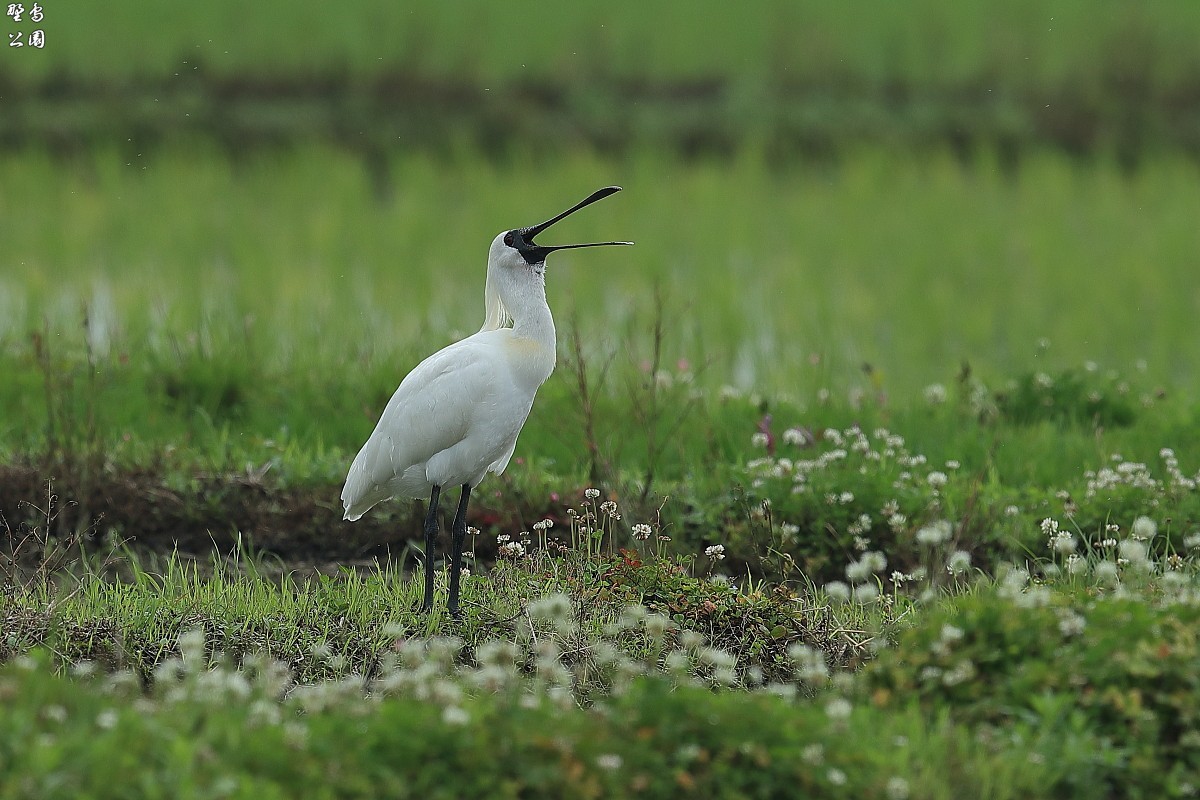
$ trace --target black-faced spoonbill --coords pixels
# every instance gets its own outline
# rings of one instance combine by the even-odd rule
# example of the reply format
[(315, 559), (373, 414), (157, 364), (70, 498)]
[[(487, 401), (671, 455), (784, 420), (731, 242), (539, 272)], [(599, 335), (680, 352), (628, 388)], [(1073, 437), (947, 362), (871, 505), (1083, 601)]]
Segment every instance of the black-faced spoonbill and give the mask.
[(451, 614), (458, 617), (462, 554), (466, 531), (466, 513), (471, 492), (489, 472), (501, 474), (509, 461), (538, 389), (553, 371), (556, 355), (555, 327), (545, 294), (545, 259), (556, 250), (633, 243), (613, 242), (544, 246), (533, 241), (542, 231), (581, 208), (621, 190), (612, 186), (600, 189), (562, 213), (538, 225), (500, 232), (490, 246), (485, 287), (485, 322), (478, 332), (426, 358), (401, 381), (373, 432), (352, 463), (341, 496), (347, 520), (355, 521), (378, 502), (395, 497), (430, 499), (424, 526), (425, 542), (423, 612), (432, 609), (434, 588), (433, 552), (437, 535), (441, 488), (457, 485), (462, 488), (453, 524), (448, 607)]

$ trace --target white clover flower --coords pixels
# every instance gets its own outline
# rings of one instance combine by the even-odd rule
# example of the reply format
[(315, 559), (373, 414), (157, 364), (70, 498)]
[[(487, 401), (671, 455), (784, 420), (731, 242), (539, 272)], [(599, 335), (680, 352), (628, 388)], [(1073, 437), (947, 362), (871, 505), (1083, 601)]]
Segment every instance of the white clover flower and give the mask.
[(802, 681), (815, 685), (820, 685), (825, 683), (829, 676), (829, 671), (824, 652), (820, 650), (798, 642), (788, 649), (788, 656), (792, 661), (798, 678)]
[(948, 481), (948, 477), (946, 473), (941, 471), (931, 471), (927, 477), (927, 481), (930, 487), (936, 490), (945, 486)]
[(1077, 541), (1073, 534), (1067, 531), (1058, 531), (1049, 539), (1049, 546), (1059, 554), (1070, 554), (1075, 553), (1077, 546)]
[(635, 539), (642, 541), (650, 540), (652, 534), (652, 530), (650, 525), (643, 523), (639, 523), (632, 526), (632, 533)]
[(932, 405), (939, 405), (944, 404), (949, 396), (946, 388), (943, 384), (937, 383), (926, 386), (923, 393), (926, 402)]
[(1046, 518), (1041, 521), (1040, 526), (1044, 535), (1051, 537), (1058, 532), (1059, 528), (1058, 522), (1052, 518)]
[(509, 541), (504, 543), (499, 547), (498, 552), (500, 556), (510, 558), (518, 558), (525, 555), (525, 548), (520, 542), (514, 541)]
[(842, 770), (835, 768), (830, 768), (828, 771), (826, 776), (829, 783), (835, 786), (841, 786), (845, 784), (847, 780), (847, 776)]
[(754, 432), (751, 437), (751, 445), (756, 448), (760, 449), (768, 447), (769, 442), (769, 438), (767, 434), (763, 432)]
[(845, 570), (846, 577), (851, 581), (856, 583), (866, 580), (872, 573), (870, 564), (865, 558), (851, 561), (846, 567)]
[(824, 589), (830, 599), (839, 602), (844, 602), (848, 600), (850, 596), (850, 589), (848, 585), (841, 581), (832, 581), (824, 585)]
[(971, 565), (971, 557), (969, 553), (961, 550), (957, 550), (950, 555), (947, 561), (947, 571), (952, 575), (958, 576), (968, 571)]
[(852, 492), (847, 491), (843, 491), (838, 497), (838, 502), (843, 505), (847, 505), (851, 504), (854, 500), (854, 496)]
[(908, 800), (910, 793), (910, 788), (907, 780), (899, 776), (894, 776), (888, 780), (885, 788), (885, 792), (888, 800)]
[(1020, 508), (1015, 505), (1008, 505), (1004, 510), (1004, 514), (1007, 516), (1013, 517), (1020, 514)]
[(1086, 627), (1086, 622), (1085, 618), (1075, 612), (1067, 611), (1060, 616), (1058, 624), (1060, 631), (1065, 637), (1069, 637), (1081, 635), (1084, 631)]
[(969, 660), (964, 659), (957, 664), (951, 669), (942, 674), (941, 679), (944, 686), (951, 687), (955, 686), (970, 680), (975, 677), (977, 673), (973, 663)]
[(600, 495), (600, 491), (595, 488), (586, 488), (584, 492), (585, 498), (590, 499), (597, 499)]
[(1148, 557), (1148, 548), (1145, 542), (1137, 539), (1127, 539), (1120, 542), (1118, 546), (1118, 557), (1132, 564), (1141, 564), (1147, 561)]
[(814, 743), (806, 746), (802, 749), (801, 754), (802, 759), (806, 762), (813, 765), (820, 765), (824, 759), (824, 747), (820, 744)]
[(852, 711), (852, 704), (846, 698), (838, 697), (830, 700), (825, 707), (825, 711), (828, 717), (833, 720), (844, 720), (848, 718)]
[(947, 521), (943, 520), (938, 520), (923, 527), (917, 532), (916, 537), (917, 543), (934, 546), (944, 543), (950, 540), (953, 532), (951, 524)]
[(611, 771), (615, 771), (621, 768), (623, 762), (622, 757), (618, 754), (607, 753), (596, 756), (596, 765), (601, 769)]
[(864, 584), (855, 585), (853, 592), (855, 600), (864, 605), (868, 605), (875, 602), (878, 598), (879, 594), (879, 588), (874, 584)]
[(103, 729), (111, 729), (116, 726), (119, 718), (115, 709), (105, 709), (98, 714), (96, 718), (96, 725)]
[(467, 725), (470, 721), (470, 716), (465, 710), (457, 706), (450, 705), (443, 710), (442, 716), (443, 722), (449, 725), (460, 726)]
[(725, 547), (721, 544), (717, 544), (707, 547), (704, 552), (706, 557), (712, 560), (723, 560), (725, 557)]
[(1145, 541), (1154, 537), (1157, 532), (1157, 523), (1152, 519), (1144, 515), (1136, 518), (1132, 524), (1130, 530), (1130, 536), (1136, 540)]
[(1097, 563), (1095, 567), (1094, 572), (1097, 584), (1104, 586), (1116, 586), (1119, 582), (1119, 571), (1118, 567), (1114, 562), (1105, 560)]

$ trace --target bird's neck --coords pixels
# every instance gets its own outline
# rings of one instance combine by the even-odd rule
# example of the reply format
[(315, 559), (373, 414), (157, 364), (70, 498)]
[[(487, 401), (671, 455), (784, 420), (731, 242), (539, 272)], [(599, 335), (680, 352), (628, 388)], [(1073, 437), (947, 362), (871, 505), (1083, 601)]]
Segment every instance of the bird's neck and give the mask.
[(538, 287), (537, 291), (517, 298), (510, 310), (513, 321), (513, 336), (531, 340), (552, 350), (556, 344), (556, 333), (552, 314), (546, 301), (543, 287)]

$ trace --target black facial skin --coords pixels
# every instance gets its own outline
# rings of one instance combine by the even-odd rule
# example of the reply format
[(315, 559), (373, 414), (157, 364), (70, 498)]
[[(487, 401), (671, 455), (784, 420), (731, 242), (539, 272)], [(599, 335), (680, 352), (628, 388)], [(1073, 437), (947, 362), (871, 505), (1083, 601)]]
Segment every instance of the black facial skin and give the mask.
[(538, 246), (534, 243), (527, 229), (516, 229), (508, 232), (504, 239), (505, 244), (516, 249), (530, 266), (544, 263), (548, 254), (559, 248)]

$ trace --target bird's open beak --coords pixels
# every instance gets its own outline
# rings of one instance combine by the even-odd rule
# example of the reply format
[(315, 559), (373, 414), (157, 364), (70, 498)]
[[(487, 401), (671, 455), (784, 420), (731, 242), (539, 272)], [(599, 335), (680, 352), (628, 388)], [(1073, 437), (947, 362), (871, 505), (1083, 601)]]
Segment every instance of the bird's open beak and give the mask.
[(617, 186), (609, 186), (596, 191), (580, 202), (563, 212), (542, 223), (519, 230), (518, 249), (529, 263), (542, 263), (548, 254), (557, 250), (600, 246), (623, 245), (632, 245), (634, 242), (616, 241), (549, 246), (536, 245), (534, 238), (547, 228), (573, 213), (595, 202), (622, 190)]

